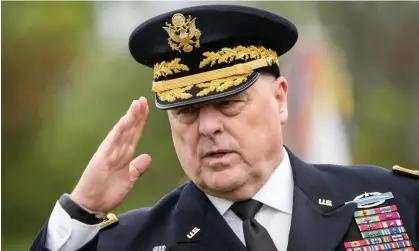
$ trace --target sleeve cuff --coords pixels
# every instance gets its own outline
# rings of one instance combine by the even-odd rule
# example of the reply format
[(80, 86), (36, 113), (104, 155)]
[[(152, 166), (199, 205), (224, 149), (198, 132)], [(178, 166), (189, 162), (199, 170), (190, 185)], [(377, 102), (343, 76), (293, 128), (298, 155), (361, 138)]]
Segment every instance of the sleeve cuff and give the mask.
[(101, 227), (101, 223), (93, 225), (88, 225), (80, 222), (76, 220), (70, 218), (69, 214), (64, 210), (57, 201), (48, 223), (48, 229), (47, 234), (46, 247), (52, 251), (57, 251), (76, 250), (80, 248), (86, 244), (95, 237), (98, 233)]

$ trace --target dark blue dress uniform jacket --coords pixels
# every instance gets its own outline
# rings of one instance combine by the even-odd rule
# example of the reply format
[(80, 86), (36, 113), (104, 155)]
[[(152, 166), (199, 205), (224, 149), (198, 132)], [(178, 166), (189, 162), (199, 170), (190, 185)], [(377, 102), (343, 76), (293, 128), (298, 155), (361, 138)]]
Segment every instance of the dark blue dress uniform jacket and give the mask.
[[(345, 250), (344, 242), (363, 239), (354, 219), (354, 212), (359, 210), (355, 203), (344, 204), (357, 196), (366, 192), (393, 192), (394, 198), (379, 206), (396, 205), (406, 231), (415, 250), (419, 251), (419, 180), (411, 177), (396, 174), (391, 171), (380, 167), (372, 166), (311, 165), (304, 162), (288, 151), (295, 181), (292, 220), (287, 251), (336, 251)], [(102, 231), (90, 242), (80, 249), (84, 251), (153, 251), (154, 246), (166, 246), (165, 250), (174, 251), (246, 251), (246, 249), (219, 213), (207, 198), (193, 183), (189, 182), (163, 197), (154, 207), (137, 209), (126, 213), (120, 216), (118, 224)], [(47, 224), (45, 224), (33, 243), (30, 251), (45, 251)], [(332, 200), (332, 206), (320, 205), (319, 199)], [(191, 238), (187, 237), (194, 227), (201, 229)]]

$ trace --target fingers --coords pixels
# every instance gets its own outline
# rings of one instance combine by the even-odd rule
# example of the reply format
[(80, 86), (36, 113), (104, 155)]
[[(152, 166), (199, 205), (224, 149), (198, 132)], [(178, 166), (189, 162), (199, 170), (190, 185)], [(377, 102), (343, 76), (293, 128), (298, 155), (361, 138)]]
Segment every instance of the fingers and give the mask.
[(138, 100), (134, 100), (126, 113), (115, 126), (114, 129), (118, 129), (121, 133), (129, 129), (134, 125), (139, 123), (138, 122), (142, 119), (145, 108), (147, 105), (147, 101), (144, 97), (140, 97)]
[(142, 135), (143, 130), (148, 117), (149, 111), (149, 107), (150, 106), (146, 105), (143, 117), (139, 122), (134, 129), (134, 132), (132, 137), (130, 140), (130, 144), (134, 145), (138, 145), (137, 144)]
[(146, 99), (142, 97), (136, 102), (134, 101), (133, 105), (132, 105), (127, 113), (124, 117), (126, 118), (126, 123), (124, 126), (121, 137), (120, 138), (120, 143), (123, 144), (130, 144), (131, 140), (138, 130), (143, 130), (137, 126), (146, 119), (146, 117), (145, 113), (148, 105), (147, 106), (147, 101)]
[(121, 118), (108, 135), (102, 143), (100, 147), (106, 154), (110, 154), (115, 148), (124, 146), (125, 144), (130, 143), (131, 139), (134, 135), (136, 130), (134, 130), (136, 125), (137, 125), (144, 120), (144, 115), (147, 105), (147, 101), (143, 96), (137, 100), (133, 101), (126, 114)]
[(138, 100), (134, 100), (124, 117), (126, 117), (127, 124), (125, 129), (129, 128), (133, 125), (137, 124), (142, 118), (143, 113), (146, 106), (147, 106), (147, 102), (145, 98), (144, 97), (140, 97)]
[(123, 117), (122, 117), (114, 127), (108, 134), (106, 138), (104, 139), (99, 147), (99, 151), (103, 151), (106, 154), (113, 150), (116, 143), (119, 139), (121, 135), (121, 131), (120, 127), (124, 126), (121, 124), (125, 123)]
[(129, 166), (129, 177), (131, 181), (134, 181), (138, 179), (150, 166), (152, 161), (151, 157), (147, 154), (142, 154), (133, 160), (132, 160)]

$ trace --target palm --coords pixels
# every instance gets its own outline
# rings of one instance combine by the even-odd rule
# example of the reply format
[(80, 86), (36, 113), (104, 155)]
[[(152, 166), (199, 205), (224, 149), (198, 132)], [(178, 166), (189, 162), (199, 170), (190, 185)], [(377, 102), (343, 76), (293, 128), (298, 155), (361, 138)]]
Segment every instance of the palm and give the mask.
[(132, 104), (126, 115), (124, 115), (111, 131), (101, 145), (89, 163), (78, 184), (71, 195), (74, 201), (86, 209), (95, 212), (108, 212), (118, 206), (126, 197), (133, 187), (136, 181), (142, 173), (146, 171), (151, 162), (151, 157), (144, 153), (133, 160), (133, 156), (144, 127), (148, 114), (148, 107), (146, 99), (142, 98)]

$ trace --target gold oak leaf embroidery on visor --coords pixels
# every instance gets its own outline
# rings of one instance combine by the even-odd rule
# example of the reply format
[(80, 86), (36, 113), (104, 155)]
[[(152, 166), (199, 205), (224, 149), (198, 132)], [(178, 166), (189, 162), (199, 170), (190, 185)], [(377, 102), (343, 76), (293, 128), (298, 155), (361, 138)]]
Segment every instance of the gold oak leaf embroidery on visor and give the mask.
[(213, 91), (221, 92), (233, 86), (237, 86), (246, 81), (250, 74), (244, 74), (246, 75), (233, 76), (221, 79), (212, 80), (212, 81), (204, 83), (198, 84), (197, 83), (197, 87), (201, 88), (205, 88), (198, 93), (197, 92), (197, 96), (205, 96), (209, 93)]
[[(223, 63), (230, 63), (237, 60), (243, 60), (247, 62), (237, 64), (219, 69), (207, 71), (200, 73), (173, 79), (154, 82), (152, 90), (156, 92), (161, 101), (173, 102), (177, 99), (188, 99), (194, 96), (187, 92), (195, 86), (202, 89), (195, 95), (199, 97), (205, 96), (212, 92), (222, 92), (234, 86), (237, 86), (245, 82), (253, 71), (257, 69), (275, 64), (279, 66), (279, 61), (275, 51), (261, 47), (251, 46), (247, 47), (243, 46), (238, 46), (234, 48), (224, 48), (219, 51), (202, 53), (205, 58), (200, 62), (199, 68), (202, 68), (209, 65), (212, 66)], [(189, 71), (188, 66), (180, 64), (180, 59), (175, 59), (169, 63), (163, 62), (155, 65), (155, 76), (165, 76), (182, 70)]]
[(279, 66), (279, 61), (276, 52), (270, 49), (267, 49), (263, 47), (250, 46), (248, 47), (242, 46), (238, 46), (234, 48), (223, 48), (219, 51), (215, 52), (206, 52), (202, 54), (207, 58), (201, 61), (199, 67), (202, 68), (208, 65), (212, 66), (216, 64), (227, 63), (234, 62), (232, 61), (239, 60), (257, 59), (264, 58), (272, 58), (274, 62)]
[(178, 88), (162, 92), (158, 93), (157, 94), (160, 100), (165, 101), (172, 102), (176, 100), (177, 99), (188, 99), (192, 97), (193, 96), (185, 91), (191, 90), (193, 86), (185, 86), (187, 87), (179, 88)]
[(182, 71), (189, 71), (189, 69), (187, 65), (180, 63), (181, 59), (179, 58), (175, 58), (175, 59), (169, 62), (163, 61), (160, 63), (156, 63), (154, 67), (154, 79), (156, 79), (162, 76), (166, 76), (170, 75), (174, 73), (178, 73)]
[[(196, 86), (203, 89), (195, 95), (200, 97), (208, 95), (211, 92), (215, 91), (217, 92), (221, 92), (233, 86), (237, 86), (246, 81), (250, 74), (231, 76), (226, 78), (216, 79), (208, 82), (197, 84)], [(172, 102), (178, 99), (188, 99), (193, 96), (187, 92), (195, 85), (185, 87), (173, 89), (166, 91), (158, 93), (157, 94), (160, 100), (165, 101)]]

